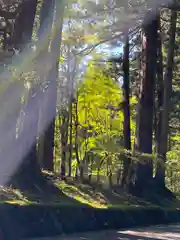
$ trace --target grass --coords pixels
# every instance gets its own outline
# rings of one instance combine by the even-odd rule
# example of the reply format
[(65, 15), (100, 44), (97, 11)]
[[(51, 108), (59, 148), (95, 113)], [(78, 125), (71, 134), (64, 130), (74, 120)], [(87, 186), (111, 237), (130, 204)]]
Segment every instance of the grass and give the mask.
[[(82, 184), (71, 179), (67, 181), (62, 181), (51, 173), (43, 172), (42, 174), (46, 177), (47, 181), (47, 186), (43, 187), (35, 184), (33, 189), (25, 190), (1, 187), (0, 190), (0, 202), (5, 203), (21, 205), (38, 204), (51, 204), (56, 205), (56, 204), (64, 206), (71, 205), (75, 205), (77, 206), (82, 205), (86, 205), (90, 207), (97, 208), (119, 208), (123, 209), (131, 207), (136, 207), (134, 208), (143, 207), (148, 207), (155, 206), (151, 203), (126, 193), (122, 189), (118, 188), (110, 189), (106, 184), (92, 185)], [(178, 200), (170, 203), (163, 198), (162, 203), (162, 207), (175, 208), (180, 208), (180, 201)]]
[(102, 185), (101, 186), (91, 187), (93, 186), (77, 183), (67, 183), (59, 181), (57, 181), (56, 184), (62, 191), (64, 194), (84, 204), (87, 204), (95, 208), (110, 208), (114, 207), (118, 208), (134, 206), (136, 207), (141, 206), (145, 206), (150, 205), (146, 202), (140, 200), (136, 198), (121, 191), (115, 191), (111, 189), (108, 189)]

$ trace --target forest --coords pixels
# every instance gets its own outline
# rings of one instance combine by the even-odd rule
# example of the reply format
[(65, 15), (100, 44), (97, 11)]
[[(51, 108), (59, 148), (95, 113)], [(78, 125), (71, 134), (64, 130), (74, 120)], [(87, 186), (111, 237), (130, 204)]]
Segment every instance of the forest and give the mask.
[(0, 157), (1, 161), (0, 180), (0, 201), (13, 204), (57, 203), (61, 205), (85, 204), (98, 208), (104, 208), (154, 204), (166, 206), (173, 200), (173, 206), (180, 206), (179, 200), (180, 192), (180, 165), (179, 161), (180, 147), (180, 90), (179, 86), (180, 70), (180, 4), (179, 0), (174, 0), (168, 4), (162, 1), (156, 6), (153, 1), (120, 1), (50, 0), (1, 0), (0, 5), (0, 107), (1, 111), (0, 122), (1, 135), (0, 144)]

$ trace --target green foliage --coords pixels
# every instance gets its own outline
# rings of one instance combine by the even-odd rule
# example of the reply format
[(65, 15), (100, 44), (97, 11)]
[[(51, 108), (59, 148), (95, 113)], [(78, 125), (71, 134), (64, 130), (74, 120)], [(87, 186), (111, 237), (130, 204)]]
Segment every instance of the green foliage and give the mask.
[(123, 137), (122, 127), (123, 119), (123, 114), (120, 107), (120, 104), (122, 100), (122, 92), (120, 87), (117, 82), (114, 81), (104, 72), (108, 70), (104, 68), (98, 68), (90, 63), (84, 75), (84, 79), (82, 84), (80, 84), (78, 91), (78, 102), (79, 136), (78, 140), (81, 159), (85, 159), (84, 158), (85, 153), (90, 151), (94, 153), (99, 155), (100, 157), (104, 155), (104, 152), (118, 154), (120, 146), (119, 145), (118, 140)]

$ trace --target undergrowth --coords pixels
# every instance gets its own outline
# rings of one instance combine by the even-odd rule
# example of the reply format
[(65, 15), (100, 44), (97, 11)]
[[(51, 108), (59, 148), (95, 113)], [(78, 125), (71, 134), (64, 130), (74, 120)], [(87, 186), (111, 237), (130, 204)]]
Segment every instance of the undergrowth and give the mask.
[[(1, 203), (8, 203), (21, 205), (34, 204), (53, 204), (66, 205), (75, 205), (77, 206), (82, 205), (86, 205), (90, 207), (97, 208), (112, 208), (147, 207), (154, 206), (154, 204), (126, 193), (119, 187), (110, 188), (106, 185), (102, 184), (83, 184), (79, 182), (72, 179), (65, 181), (60, 181), (59, 177), (47, 172), (42, 172), (42, 176), (46, 178), (46, 183), (42, 186), (35, 182), (33, 189), (23, 190), (19, 188), (14, 189), (11, 187), (0, 187), (0, 199)], [(165, 199), (161, 199), (161, 207), (174, 208), (180, 208), (180, 202), (178, 199), (172, 202), (169, 202)]]

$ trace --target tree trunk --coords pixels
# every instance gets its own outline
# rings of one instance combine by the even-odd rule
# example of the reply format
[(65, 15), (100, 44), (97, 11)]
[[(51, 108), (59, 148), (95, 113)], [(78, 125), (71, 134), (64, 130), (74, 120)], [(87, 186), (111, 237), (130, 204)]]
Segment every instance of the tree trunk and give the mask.
[[(36, 86), (31, 89), (30, 88), (29, 98), (28, 96), (27, 104), (25, 108), (25, 112), (26, 116), (24, 122), (23, 131), (25, 130), (26, 132), (26, 128), (30, 130), (31, 129), (29, 124), (31, 124), (32, 124), (33, 128), (32, 129), (33, 133), (32, 133), (34, 140), (34, 142), (30, 150), (28, 155), (24, 158), (29, 160), (26, 161), (29, 161), (32, 168), (33, 170), (33, 164), (31, 163), (34, 163), (34, 168), (37, 169), (37, 165), (36, 144), (37, 133), (38, 121), (38, 115), (37, 100), (36, 98), (39, 92), (38, 90), (40, 86)], [(23, 22), (23, 30), (21, 38), (22, 38), (22, 43), (26, 44), (30, 42), (32, 38), (33, 28), (37, 5), (37, 0), (32, 0), (34, 1), (28, 1), (23, 3), (22, 10), (22, 19), (20, 17), (19, 22), (21, 19)], [(31, 112), (33, 108), (34, 106), (34, 109), (33, 113)], [(30, 119), (26, 118), (30, 117)], [(30, 121), (34, 122), (30, 123)], [(31, 9), (31, 11), (28, 10)], [(26, 136), (25, 134), (24, 137)]]
[[(155, 77), (157, 54), (157, 39), (158, 23), (157, 19), (154, 19), (144, 27), (144, 32), (146, 40), (145, 40), (143, 48), (144, 52), (144, 64), (142, 64), (142, 68), (143, 74), (142, 74), (140, 94), (138, 114), (139, 114), (139, 119), (137, 129), (136, 143), (135, 146), (137, 152), (141, 154), (152, 154), (152, 145), (153, 123), (153, 117), (154, 95)], [(152, 178), (153, 170), (152, 160), (150, 156), (147, 157), (142, 155), (139, 160), (137, 164), (136, 173), (136, 180), (135, 185), (137, 192), (137, 194), (141, 195), (143, 194), (143, 190), (147, 187), (149, 182), (151, 182)]]
[(78, 100), (76, 100), (75, 105), (75, 124), (74, 122), (75, 126), (75, 151), (77, 164), (80, 174), (80, 178), (82, 182), (83, 179), (83, 171), (82, 160), (81, 162), (79, 157), (78, 140), (78, 127), (79, 123), (78, 118)]
[[(158, 37), (157, 58), (158, 58), (157, 65), (157, 77), (156, 92), (155, 97), (156, 101), (155, 112), (155, 131), (156, 149), (156, 153), (160, 143), (161, 126), (162, 116), (163, 98), (163, 62), (162, 49), (162, 45), (160, 33)], [(161, 31), (160, 22), (160, 15), (159, 18), (159, 31)]]
[(108, 179), (109, 183), (109, 187), (112, 188), (113, 184), (112, 179), (112, 171), (110, 169)]
[(159, 186), (165, 187), (165, 168), (166, 154), (168, 150), (168, 140), (169, 122), (170, 104), (172, 92), (172, 87), (173, 69), (174, 61), (175, 41), (176, 32), (177, 18), (177, 12), (173, 9), (171, 13), (170, 32), (169, 47), (168, 52), (168, 56), (167, 65), (164, 78), (164, 90), (163, 103), (162, 120), (161, 125), (160, 142), (158, 145), (157, 153), (158, 157), (157, 158), (157, 162), (156, 179)]
[[(129, 93), (129, 40), (128, 35), (127, 37), (124, 48), (124, 60), (123, 64), (124, 78), (123, 88), (124, 94), (124, 121), (123, 125), (124, 137), (124, 147), (125, 149), (130, 151), (131, 149), (131, 138), (130, 119), (130, 112)], [(122, 181), (122, 185), (125, 187), (126, 187), (129, 181), (128, 180), (128, 174), (131, 161), (131, 160), (126, 154), (124, 157), (124, 164)]]
[(49, 83), (49, 84), (46, 95), (47, 99), (46, 114), (45, 114), (48, 119), (48, 123), (49, 123), (45, 131), (44, 132), (44, 141), (43, 162), (43, 168), (47, 170), (53, 171), (54, 166), (53, 162), (54, 154), (54, 135), (55, 123), (56, 111), (57, 89), (57, 83), (59, 68), (60, 49), (61, 43), (62, 26), (63, 18), (64, 4), (62, 7), (62, 1), (55, 0), (55, 20), (54, 25), (53, 38), (51, 44), (51, 50), (50, 55), (51, 57), (52, 67), (48, 75)]
[(38, 123), (38, 107), (37, 100), (39, 92), (39, 86), (34, 84), (29, 91), (27, 100), (23, 107), (23, 110), (24, 116), (20, 117), (21, 123), (23, 127), (18, 129), (17, 137), (14, 142), (14, 148), (16, 149), (16, 153), (14, 155), (14, 159), (21, 157), (22, 161), (19, 167), (9, 183), (16, 187), (26, 188), (30, 188), (34, 186), (34, 183), (38, 181), (40, 176), (40, 168), (37, 159), (37, 150), (36, 146)]
[(43, 33), (48, 33), (50, 34), (52, 26), (53, 18), (53, 12), (55, 1), (56, 0), (43, 0), (43, 1), (40, 12), (40, 27), (38, 31), (38, 35), (39, 39), (45, 34)]
[[(39, 136), (38, 147), (38, 160), (41, 167), (42, 169), (44, 166), (45, 157), (44, 154), (44, 143), (45, 139), (44, 134), (44, 129), (46, 129), (48, 120), (47, 111), (46, 113), (48, 100), (47, 97), (47, 91), (46, 87), (48, 84), (49, 79), (48, 78), (48, 72), (45, 71), (40, 73), (41, 75), (41, 97), (39, 103), (39, 115), (38, 132)], [(41, 7), (40, 14), (40, 26), (38, 30), (38, 37), (39, 41), (44, 40), (44, 36), (51, 35), (52, 31), (53, 19), (53, 13), (55, 1), (53, 0), (44, 0)], [(42, 66), (46, 69), (47, 63), (49, 66), (49, 62), (47, 60), (49, 56), (49, 52), (48, 50), (50, 43), (50, 36), (49, 37), (49, 38), (47, 42), (46, 41), (47, 46), (43, 48), (38, 57), (38, 61), (42, 62), (46, 63)], [(46, 168), (52, 170), (52, 166), (50, 166)]]
[(68, 134), (69, 118), (69, 114), (67, 110), (63, 110), (61, 113), (62, 122), (61, 125), (60, 129), (61, 135), (61, 161), (60, 170), (61, 168), (60, 172), (61, 180), (65, 180), (66, 170), (66, 155), (68, 143)]
[(97, 182), (99, 185), (100, 181), (100, 168), (98, 166), (97, 173)]
[(36, 11), (37, 4), (37, 0), (26, 0), (28, 1), (23, 1), (21, 4), (21, 10), (16, 19), (15, 22), (14, 32), (11, 40), (15, 49), (22, 50), (25, 46), (25, 44), (27, 44), (31, 41), (32, 35), (33, 27)]
[[(17, 143), (16, 139), (17, 129), (17, 122), (21, 108), (21, 97), (24, 90), (24, 86), (22, 82), (20, 81), (15, 81), (11, 84), (10, 84), (6, 90), (0, 94), (0, 107), (2, 114), (1, 113), (0, 130), (1, 134), (0, 143), (0, 158), (2, 162), (3, 166), (1, 170), (0, 179), (0, 185), (4, 186), (3, 185), (8, 183), (11, 179), (9, 179), (13, 173), (17, 170), (19, 164), (22, 160), (22, 158), (21, 154), (17, 151), (17, 146), (16, 148)], [(12, 99), (17, 103), (13, 105)], [(13, 97), (16, 96), (16, 99)]]
[[(25, 116), (23, 120), (23, 129), (20, 133), (18, 138), (14, 144), (17, 150), (16, 150), (23, 159), (23, 160), (16, 173), (12, 180), (13, 184), (15, 182), (26, 184), (30, 181), (31, 183), (32, 176), (37, 176), (39, 172), (39, 168), (37, 163), (36, 152), (37, 123), (38, 116), (37, 107), (36, 97), (37, 93), (37, 86), (33, 86), (30, 90), (26, 105), (24, 107), (25, 111)], [(14, 31), (14, 35), (12, 37), (12, 42), (15, 48), (21, 51), (26, 44), (30, 42), (32, 37), (33, 27), (36, 11), (37, 4), (37, 0), (29, 1), (22, 2), (21, 6), (21, 10), (17, 18)]]
[(68, 167), (68, 176), (71, 177), (72, 171), (72, 148), (73, 150), (72, 141), (72, 129), (73, 131), (72, 127), (72, 123), (73, 125), (72, 120), (72, 99), (70, 100), (69, 113), (69, 152)]

